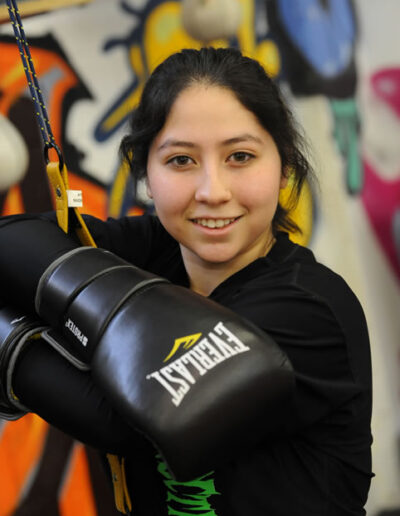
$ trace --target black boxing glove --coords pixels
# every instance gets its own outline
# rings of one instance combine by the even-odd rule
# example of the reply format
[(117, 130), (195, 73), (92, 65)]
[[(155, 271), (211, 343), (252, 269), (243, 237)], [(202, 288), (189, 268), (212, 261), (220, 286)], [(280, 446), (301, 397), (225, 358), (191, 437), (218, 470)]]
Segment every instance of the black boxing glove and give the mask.
[[(143, 449), (150, 446), (143, 436), (134, 431), (118, 414), (106, 400), (101, 390), (93, 384), (92, 377), (72, 360), (67, 361), (59, 355), (60, 344), (54, 346), (58, 353), (42, 338), (48, 327), (37, 317), (22, 313), (20, 309), (2, 305), (0, 309), (0, 418), (7, 420), (17, 420), (28, 412), (35, 412), (49, 423), (67, 433), (76, 439), (97, 448), (105, 453), (116, 453), (121, 455), (142, 453)], [(60, 340), (53, 331), (53, 340)]]
[(77, 242), (60, 230), (56, 224), (45, 218), (38, 216), (22, 214), (15, 216), (4, 217), (0, 219), (0, 283), (5, 294), (7, 304), (20, 308), (26, 313), (34, 313), (34, 301), (37, 285), (44, 270), (58, 257), (79, 246)]
[(100, 249), (83, 247), (70, 251), (51, 264), (41, 277), (36, 296), (36, 311), (68, 341), (79, 359), (90, 364), (94, 382), (101, 387), (113, 406), (130, 424), (149, 437), (160, 451), (174, 476), (180, 480), (187, 480), (205, 473), (231, 454), (244, 441), (252, 442), (278, 429), (280, 421), (280, 413), (293, 389), (293, 373), (287, 357), (271, 338), (250, 322), (210, 300), (128, 264), (111, 253)]
[(115, 410), (104, 395), (102, 389), (95, 385), (89, 372), (78, 369), (50, 346), (42, 337), (28, 343), (19, 355), (14, 367), (12, 377), (12, 386), (13, 392), (26, 409), (37, 414), (47, 422), (76, 439), (97, 449), (104, 453), (113, 453), (123, 456), (134, 455), (142, 456), (143, 450), (150, 447), (150, 443), (140, 434), (134, 431)]
[[(243, 442), (250, 444), (277, 430), (281, 421), (281, 410), (286, 408), (294, 383), (294, 376), (287, 357), (271, 338), (254, 325), (214, 302), (134, 267), (108, 252), (92, 248), (81, 248), (50, 222), (42, 220), (13, 222), (5, 227), (0, 226), (0, 245), (13, 241), (13, 245), (5, 260), (0, 255), (0, 271), (19, 293), (18, 299), (31, 302), (35, 291), (37, 312), (68, 341), (77, 357), (83, 362), (91, 365), (93, 379), (126, 421), (149, 437), (160, 451), (174, 476), (179, 480), (186, 480), (205, 473), (236, 452)], [(20, 254), (29, 252), (30, 270), (22, 269)]]

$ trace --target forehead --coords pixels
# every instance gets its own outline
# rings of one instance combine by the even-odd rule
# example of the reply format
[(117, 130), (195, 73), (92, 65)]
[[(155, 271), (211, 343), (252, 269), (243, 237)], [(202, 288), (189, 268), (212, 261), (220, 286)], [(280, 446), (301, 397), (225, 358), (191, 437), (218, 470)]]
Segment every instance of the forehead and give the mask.
[(235, 136), (238, 132), (253, 134), (258, 137), (269, 134), (262, 126), (253, 112), (247, 109), (230, 89), (214, 85), (196, 84), (183, 90), (178, 96), (173, 104), (163, 127), (155, 140), (173, 137), (177, 138), (190, 137), (202, 139), (211, 138), (224, 139)]

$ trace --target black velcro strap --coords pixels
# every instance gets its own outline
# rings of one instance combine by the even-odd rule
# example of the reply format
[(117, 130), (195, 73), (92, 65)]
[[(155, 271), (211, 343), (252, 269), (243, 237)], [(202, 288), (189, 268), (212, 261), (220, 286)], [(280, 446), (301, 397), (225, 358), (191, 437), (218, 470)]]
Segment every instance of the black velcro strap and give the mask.
[(17, 419), (26, 413), (27, 409), (20, 403), (18, 398), (14, 394), (12, 383), (15, 366), (18, 358), (29, 341), (39, 335), (45, 327), (37, 318), (24, 314), (19, 310), (12, 307), (5, 307), (0, 310), (0, 416), (11, 421)]
[(85, 362), (83, 362), (77, 354), (74, 346), (69, 343), (69, 341), (58, 332), (55, 330), (50, 328), (42, 332), (41, 337), (45, 341), (54, 348), (57, 352), (71, 363), (75, 367), (83, 371), (87, 371), (90, 370), (90, 366)]
[(160, 283), (169, 283), (164, 279), (139, 269), (111, 253), (102, 249), (87, 247), (81, 247), (68, 252), (50, 265), (40, 280), (36, 297), (36, 312), (52, 327), (69, 343), (66, 353), (66, 358), (74, 357), (80, 362), (88, 362), (104, 331), (110, 321), (129, 298), (145, 289)]

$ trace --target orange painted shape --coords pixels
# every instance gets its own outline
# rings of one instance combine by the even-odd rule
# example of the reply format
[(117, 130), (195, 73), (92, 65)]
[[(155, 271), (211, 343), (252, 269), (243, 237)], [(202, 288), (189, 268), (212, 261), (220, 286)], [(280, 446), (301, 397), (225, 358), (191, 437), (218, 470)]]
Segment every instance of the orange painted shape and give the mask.
[(96, 516), (97, 512), (92, 491), (90, 475), (85, 450), (82, 444), (76, 444), (73, 450), (68, 473), (62, 490), (60, 494), (59, 504), (61, 516)]
[(22, 195), (20, 189), (21, 188), (17, 185), (9, 189), (1, 215), (5, 216), (6, 215), (11, 215), (20, 213), (24, 213), (25, 210)]
[[(37, 75), (40, 83), (42, 77), (47, 73), (55, 69), (61, 71), (61, 77), (53, 87), (47, 108), (53, 133), (56, 142), (61, 142), (61, 136), (62, 112), (61, 106), (67, 92), (77, 84), (78, 80), (75, 74), (68, 65), (63, 58), (53, 51), (31, 46), (30, 51)], [(18, 97), (20, 97), (28, 87), (25, 75), (16, 44), (10, 44), (0, 43), (0, 88), (3, 94), (0, 99), (0, 112), (7, 114), (9, 110)]]
[(143, 215), (144, 211), (142, 208), (136, 206), (132, 206), (128, 211), (127, 215), (130, 216), (138, 216)]
[(44, 421), (34, 414), (27, 414), (26, 416), (16, 421), (10, 422), (6, 422), (0, 435), (0, 473), (1, 485), (0, 508), (0, 516), (8, 516), (17, 505), (21, 491), (25, 484), (30, 473), (40, 458), (45, 437), (49, 426)]

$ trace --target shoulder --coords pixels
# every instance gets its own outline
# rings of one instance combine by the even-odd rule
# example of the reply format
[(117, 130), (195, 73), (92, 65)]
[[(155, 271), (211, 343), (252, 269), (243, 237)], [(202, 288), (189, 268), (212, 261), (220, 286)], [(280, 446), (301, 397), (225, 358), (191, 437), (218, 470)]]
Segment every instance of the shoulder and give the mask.
[[(345, 361), (349, 366), (353, 376), (368, 374), (369, 352), (369, 342), (367, 326), (361, 304), (352, 290), (342, 277), (316, 260), (311, 250), (293, 243), (285, 236), (280, 235), (274, 249), (268, 256), (253, 263), (247, 274), (243, 271), (241, 280), (231, 290), (229, 299), (227, 294), (225, 300), (229, 307), (249, 319), (275, 339), (278, 344), (285, 349), (295, 365), (304, 370), (315, 369), (314, 374), (326, 374), (321, 366), (323, 362), (331, 369), (336, 366), (339, 371)], [(361, 373), (358, 364), (363, 364)], [(328, 361), (323, 357), (330, 357)]]
[(126, 243), (131, 238), (154, 238), (157, 234), (162, 232), (162, 227), (157, 217), (149, 215), (138, 216), (122, 217), (117, 219), (111, 218), (104, 220), (99, 219), (90, 215), (84, 215), (85, 221), (93, 235), (99, 244), (103, 244), (107, 246), (114, 245), (120, 245), (121, 240)]
[[(295, 244), (293, 244), (293, 254), (288, 258), (287, 262), (282, 263), (281, 267), (286, 269), (287, 272), (291, 271), (290, 275), (291, 285), (306, 299), (313, 300), (332, 314), (332, 316), (344, 332), (349, 332), (353, 326), (359, 331), (363, 328), (366, 328), (366, 324), (363, 309), (359, 300), (352, 289), (342, 276), (323, 264), (317, 261), (311, 250)], [(303, 306), (303, 313), (307, 311), (307, 306)]]
[(150, 215), (124, 217), (117, 219), (110, 218), (104, 221), (91, 216), (85, 216), (85, 220), (98, 246), (104, 248), (113, 252), (119, 256), (141, 267), (145, 267), (146, 263), (163, 250), (176, 246), (176, 242), (170, 236), (163, 227), (156, 216)]
[[(359, 300), (349, 285), (341, 276), (325, 265), (317, 261), (311, 249), (292, 243), (286, 234), (279, 234), (277, 245), (273, 253), (264, 259), (266, 263), (258, 278), (258, 284), (267, 287), (277, 296), (286, 299), (290, 308), (291, 302), (297, 304), (302, 301), (302, 312), (306, 314), (315, 303), (328, 308), (339, 320), (347, 318), (348, 311), (354, 311), (361, 314), (363, 312)], [(307, 299), (309, 304), (305, 303)]]
[(93, 217), (84, 217), (97, 245), (114, 253), (136, 266), (153, 273), (166, 278), (175, 283), (186, 284), (186, 275), (181, 256), (179, 245), (164, 228), (158, 218), (153, 215), (142, 215), (102, 221)]

